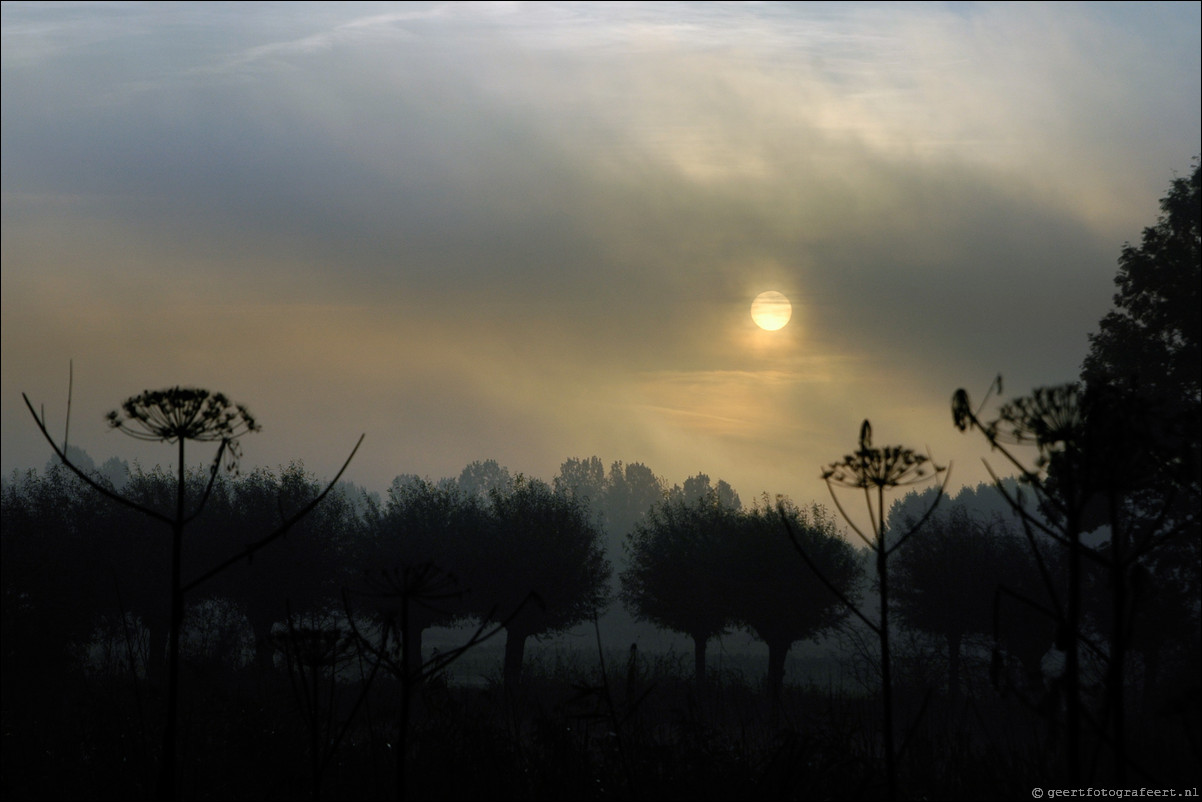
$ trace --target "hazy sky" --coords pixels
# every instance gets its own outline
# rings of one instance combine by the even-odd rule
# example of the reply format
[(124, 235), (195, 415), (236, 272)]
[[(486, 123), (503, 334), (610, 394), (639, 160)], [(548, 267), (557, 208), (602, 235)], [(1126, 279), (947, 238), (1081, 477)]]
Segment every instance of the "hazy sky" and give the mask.
[[(880, 444), (901, 442), (956, 461), (956, 484), (980, 480), (981, 442), (952, 428), (948, 399), (962, 385), (979, 396), (1000, 371), (1011, 394), (1075, 378), (1097, 322), (1110, 304), (1119, 249), (1156, 220), (1158, 200), (1200, 150), (1199, 3), (908, 4), (4, 3), (2, 11), (2, 470), (45, 464), (48, 457), (19, 395), (26, 391), (61, 432), (70, 359), (76, 373), (71, 439), (94, 456), (171, 462), (170, 448), (144, 448), (104, 426), (103, 414), (134, 393), (183, 383), (221, 391), (252, 408), (264, 430), (243, 440), (247, 463), (276, 465), (299, 457), (317, 475), (331, 475), (362, 431), (368, 438), (347, 477), (380, 490), (397, 474), (454, 475), (470, 460), (489, 459), (549, 480), (567, 456), (644, 462), (672, 484), (700, 471), (729, 480), (745, 498), (764, 490), (825, 502), (819, 469), (853, 448), (862, 418), (871, 418)], [(748, 313), (752, 298), (767, 289), (788, 295), (794, 319), (777, 333), (757, 330)]]

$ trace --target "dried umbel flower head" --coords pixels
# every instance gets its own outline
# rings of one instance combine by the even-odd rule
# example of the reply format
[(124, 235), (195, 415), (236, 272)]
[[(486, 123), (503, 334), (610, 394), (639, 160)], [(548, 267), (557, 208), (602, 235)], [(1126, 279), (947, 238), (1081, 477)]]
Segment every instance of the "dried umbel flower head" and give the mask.
[(869, 421), (865, 420), (862, 425), (858, 450), (853, 454), (847, 455), (840, 461), (829, 465), (823, 472), (822, 479), (845, 487), (856, 488), (888, 488), (916, 484), (942, 472), (946, 469), (935, 464), (927, 457), (903, 446), (872, 447), (872, 430)]
[(1003, 405), (996, 420), (989, 424), (987, 432), (991, 439), (1007, 443), (1036, 445), (1042, 450), (1048, 450), (1077, 439), (1083, 430), (1084, 420), (1084, 407), (1081, 386), (1074, 383), (1036, 388), (1030, 396), (1017, 398)]
[(112, 410), (107, 416), (109, 426), (137, 439), (151, 441), (181, 442), (185, 440), (222, 442), (231, 455), (230, 469), (235, 467), (239, 453), (237, 440), (242, 434), (257, 431), (261, 428), (245, 406), (233, 403), (221, 393), (211, 393), (205, 389), (178, 387), (163, 390), (146, 391), (123, 402), (120, 410)]

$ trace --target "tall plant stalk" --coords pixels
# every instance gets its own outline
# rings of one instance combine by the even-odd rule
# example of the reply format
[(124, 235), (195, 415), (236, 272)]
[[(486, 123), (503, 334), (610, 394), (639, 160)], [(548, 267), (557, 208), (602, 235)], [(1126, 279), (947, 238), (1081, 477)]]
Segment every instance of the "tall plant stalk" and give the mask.
[[(186, 592), (284, 535), (325, 497), (340, 478), (362, 442), (363, 435), (333, 480), (316, 498), (272, 532), (187, 584), (182, 581), (182, 545), (185, 526), (204, 511), (224, 459), (228, 470), (236, 471), (240, 453), (238, 438), (261, 428), (245, 406), (232, 403), (222, 394), (196, 388), (176, 387), (157, 391), (147, 391), (124, 401), (121, 409), (107, 414), (108, 425), (140, 440), (178, 444), (177, 488), (174, 513), (167, 515), (107, 488), (68, 459), (66, 433), (61, 451), (48, 431), (44, 410), (40, 415), (26, 394), (24, 400), (42, 434), (60, 461), (83, 481), (109, 499), (169, 526), (171, 533), (171, 578), (167, 678), (167, 706), (156, 791), (158, 799), (174, 799), (177, 795), (177, 750), (180, 642)], [(209, 480), (193, 511), (187, 512), (185, 441), (218, 442), (217, 452), (209, 469)], [(70, 390), (65, 432), (69, 432)]]
[[(925, 524), (942, 497), (949, 473), (947, 468), (935, 465), (930, 458), (900, 446), (873, 448), (871, 423), (866, 419), (861, 426), (858, 451), (825, 468), (822, 476), (837, 508), (849, 526), (874, 553), (880, 600), (877, 622), (873, 621), (845, 594), (838, 589), (819, 569), (791, 527), (782, 505), (780, 511), (786, 530), (798, 553), (818, 578), (864, 623), (878, 636), (881, 654), (882, 721), (888, 797), (891, 801), (897, 798), (897, 751), (895, 741), (889, 614), (888, 557)], [(945, 478), (934, 501), (920, 520), (903, 533), (887, 541), (885, 491), (923, 482), (945, 472)], [(871, 535), (865, 533), (843, 507), (834, 489), (835, 485), (863, 491)]]

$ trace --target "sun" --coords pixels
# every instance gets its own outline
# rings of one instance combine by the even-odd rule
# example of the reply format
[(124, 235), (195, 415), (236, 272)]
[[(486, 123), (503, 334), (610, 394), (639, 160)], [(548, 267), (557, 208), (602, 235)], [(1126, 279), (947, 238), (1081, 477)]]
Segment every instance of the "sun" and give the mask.
[(757, 295), (751, 306), (751, 316), (754, 321), (762, 330), (774, 331), (782, 328), (790, 321), (792, 310), (791, 305), (787, 297), (778, 291), (767, 291)]

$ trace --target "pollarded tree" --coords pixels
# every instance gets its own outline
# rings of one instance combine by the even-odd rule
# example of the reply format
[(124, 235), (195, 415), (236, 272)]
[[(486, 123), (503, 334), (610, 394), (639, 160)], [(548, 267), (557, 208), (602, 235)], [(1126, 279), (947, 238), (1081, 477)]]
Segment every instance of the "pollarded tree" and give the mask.
[(729, 567), (740, 522), (737, 509), (721, 503), (717, 492), (711, 489), (708, 493), (689, 501), (679, 498), (664, 501), (651, 509), (626, 540), (628, 567), (621, 573), (622, 599), (635, 618), (690, 637), (694, 640), (695, 676), (698, 683), (704, 682), (707, 643), (709, 639), (722, 635), (731, 623), (732, 612)]
[[(421, 647), (423, 631), (432, 626), (451, 623), (467, 615), (466, 575), (472, 571), (473, 551), (481, 535), (485, 514), (480, 497), (466, 493), (457, 484), (439, 483), (412, 476), (397, 478), (389, 489), (386, 504), (358, 558), (369, 589), (366, 597), (376, 619), (390, 624), (389, 630), (409, 641), (403, 644), (407, 676), (420, 677), (422, 664)], [(415, 576), (423, 578), (422, 593), (405, 593)]]
[[(740, 515), (735, 544), (728, 569), (734, 587), (730, 602), (734, 620), (754, 631), (769, 648), (768, 684), (774, 710), (778, 708), (786, 655), (794, 642), (815, 638), (838, 624), (849, 613), (844, 600), (856, 600), (862, 569), (854, 548), (840, 536), (834, 519), (824, 507), (816, 504), (805, 510), (784, 499), (773, 505), (765, 494), (760, 503)], [(787, 521), (795, 543), (805, 550), (809, 562), (799, 560), (796, 548), (782, 530), (782, 515)]]
[[(285, 540), (285, 547), (268, 550), (232, 567), (206, 589), (211, 595), (227, 597), (239, 604), (253, 627), (259, 665), (266, 670), (273, 667), (276, 640), (272, 634), (273, 627), (286, 619), (289, 609), (306, 615), (336, 604), (339, 590), (349, 579), (349, 556), (364, 526), (348, 498), (340, 492), (331, 492), (323, 503), (292, 527)], [(197, 550), (203, 549), (206, 563), (214, 563), (222, 556), (246, 547), (264, 532), (271, 531), (318, 496), (323, 489), (298, 461), (277, 471), (261, 468), (216, 488), (212, 513), (198, 520)]]
[(555, 493), (547, 483), (518, 476), (507, 489), (493, 489), (488, 496), (486, 523), (469, 576), (472, 611), (482, 619), (503, 624), (507, 632), (504, 675), (506, 688), (515, 689), (520, 678), (525, 642), (529, 637), (557, 633), (595, 617), (608, 602), (611, 566), (604, 556), (602, 534), (593, 522), (587, 507), (577, 500)]
[[(893, 568), (893, 599), (898, 617), (908, 628), (944, 638), (948, 649), (948, 694), (955, 698), (959, 693), (962, 645), (966, 636), (995, 634), (994, 613), (999, 588), (1026, 595), (1028, 579), (1036, 577), (1036, 570), (1027, 553), (1026, 545), (1017, 535), (1006, 530), (1000, 521), (975, 518), (963, 506), (955, 506), (944, 514), (931, 516), (926, 525), (896, 557)], [(902, 531), (913, 527), (915, 520), (911, 518), (900, 523)], [(1039, 648), (1046, 651), (1046, 631)]]

